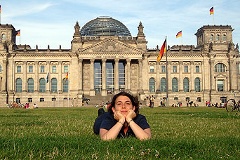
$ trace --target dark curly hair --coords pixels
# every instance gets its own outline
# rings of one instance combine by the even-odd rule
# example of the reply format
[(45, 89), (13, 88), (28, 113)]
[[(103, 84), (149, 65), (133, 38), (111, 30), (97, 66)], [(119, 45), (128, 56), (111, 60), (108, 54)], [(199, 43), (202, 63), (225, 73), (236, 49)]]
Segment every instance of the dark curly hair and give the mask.
[(139, 103), (136, 97), (135, 97), (129, 93), (124, 91), (120, 92), (117, 94), (113, 96), (110, 106), (108, 108), (108, 112), (112, 113), (113, 115), (112, 107), (115, 107), (115, 103), (116, 99), (120, 96), (126, 96), (130, 99), (133, 106), (135, 106), (135, 113), (138, 114), (139, 112)]

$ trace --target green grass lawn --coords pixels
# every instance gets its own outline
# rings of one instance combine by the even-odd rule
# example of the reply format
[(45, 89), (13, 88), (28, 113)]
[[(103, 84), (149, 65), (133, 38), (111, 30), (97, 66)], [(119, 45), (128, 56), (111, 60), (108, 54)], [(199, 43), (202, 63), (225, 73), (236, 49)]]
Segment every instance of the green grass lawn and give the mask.
[(92, 127), (97, 114), (97, 108), (93, 107), (80, 107), (78, 108), (49, 108), (27, 109), (16, 109), (0, 108), (0, 159), (12, 160), (13, 159), (112, 159), (145, 159), (235, 159), (239, 159), (240, 155), (240, 112), (228, 112), (224, 109), (216, 108), (197, 107), (187, 108), (174, 108), (170, 107), (162, 108), (141, 108), (140, 113), (146, 116), (152, 130), (152, 139), (147, 141), (140, 141), (134, 138), (119, 139), (105, 142), (100, 140), (99, 136), (93, 134)]

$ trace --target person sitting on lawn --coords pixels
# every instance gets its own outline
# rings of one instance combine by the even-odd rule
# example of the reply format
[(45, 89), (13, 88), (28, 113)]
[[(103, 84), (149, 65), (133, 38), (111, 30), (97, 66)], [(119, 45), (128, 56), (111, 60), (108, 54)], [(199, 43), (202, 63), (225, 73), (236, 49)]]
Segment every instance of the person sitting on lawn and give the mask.
[(93, 126), (94, 133), (99, 134), (101, 139), (104, 140), (112, 140), (118, 138), (124, 138), (130, 136), (134, 136), (139, 139), (142, 140), (146, 140), (151, 138), (151, 130), (149, 125), (144, 115), (139, 114), (139, 105), (138, 103), (132, 95), (126, 92), (120, 92), (114, 96), (111, 103), (108, 108), (108, 112), (105, 113), (100, 116), (95, 120), (94, 127)]

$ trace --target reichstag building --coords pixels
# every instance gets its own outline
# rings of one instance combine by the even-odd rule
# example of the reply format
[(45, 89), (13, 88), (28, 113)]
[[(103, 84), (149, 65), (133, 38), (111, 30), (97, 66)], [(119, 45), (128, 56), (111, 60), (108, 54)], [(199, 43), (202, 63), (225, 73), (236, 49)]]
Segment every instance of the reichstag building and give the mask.
[(70, 49), (62, 49), (60, 45), (58, 49), (52, 49), (49, 45), (45, 49), (41, 49), (37, 46), (33, 49), (28, 45), (16, 45), (16, 30), (12, 24), (0, 24), (1, 37), (0, 42), (0, 102), (2, 107), (14, 102), (33, 105), (35, 103), (40, 107), (78, 107), (87, 104), (82, 101), (88, 97), (90, 100), (89, 104), (95, 105), (103, 101), (110, 101), (114, 94), (124, 90), (130, 92), (137, 97), (143, 105), (147, 104), (150, 97), (154, 97), (154, 106), (156, 107), (163, 103), (169, 105), (181, 103), (185, 107), (189, 101), (201, 106), (205, 106), (206, 101), (213, 103), (223, 103), (232, 98), (240, 99), (240, 75), (239, 52), (238, 44), (234, 44), (232, 37), (233, 28), (228, 25), (206, 25), (196, 30), (197, 45), (179, 45), (167, 46), (167, 52), (163, 57), (159, 63), (157, 59), (161, 45), (153, 49), (147, 48), (147, 40), (144, 33), (144, 28), (141, 22), (135, 27), (138, 31), (137, 35), (133, 36), (126, 26), (120, 21), (110, 17), (97, 17), (81, 27), (77, 21), (73, 28), (73, 36)]

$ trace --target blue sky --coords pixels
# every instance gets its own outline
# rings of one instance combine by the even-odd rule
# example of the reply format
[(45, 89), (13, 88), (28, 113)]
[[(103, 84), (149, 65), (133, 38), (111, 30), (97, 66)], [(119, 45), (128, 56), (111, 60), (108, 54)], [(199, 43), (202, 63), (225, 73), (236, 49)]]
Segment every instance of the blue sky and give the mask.
[[(49, 44), (51, 49), (58, 48), (60, 44), (63, 49), (70, 49), (76, 21), (78, 21), (80, 26), (81, 27), (89, 21), (100, 16), (109, 16), (122, 22), (129, 30), (134, 38), (137, 34), (137, 28), (141, 20), (144, 27), (144, 32), (148, 43), (147, 45), (150, 49), (162, 44), (166, 35), (168, 40), (168, 45), (196, 45), (196, 36), (194, 35), (198, 29), (204, 25), (231, 25), (234, 30), (233, 33), (233, 40), (234, 44), (240, 43), (240, 0), (0, 0), (0, 3), (2, 7), (1, 20), (1, 24), (12, 24), (16, 30), (21, 29), (21, 36), (17, 38), (17, 44), (29, 44), (33, 49), (37, 45), (41, 48), (46, 48)], [(175, 37), (176, 33), (182, 29), (183, 36), (180, 39)], [(209, 15), (209, 9), (213, 6), (214, 8), (214, 15)]]

